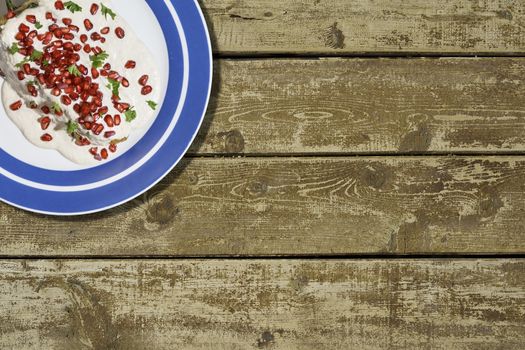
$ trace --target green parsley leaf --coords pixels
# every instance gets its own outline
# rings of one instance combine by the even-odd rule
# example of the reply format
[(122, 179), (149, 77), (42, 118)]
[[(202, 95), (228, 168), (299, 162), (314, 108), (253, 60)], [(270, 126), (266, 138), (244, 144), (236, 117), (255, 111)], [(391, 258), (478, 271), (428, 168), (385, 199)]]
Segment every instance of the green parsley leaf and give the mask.
[(94, 68), (98, 68), (102, 67), (103, 63), (109, 56), (110, 55), (103, 51), (102, 52), (96, 55), (94, 55), (90, 56), (90, 59)]
[(64, 3), (65, 8), (66, 8), (73, 13), (82, 11), (82, 7), (72, 1), (68, 1)]
[(22, 66), (30, 61), (30, 58), (29, 57), (25, 57), (22, 61), (16, 64), (15, 65), (16, 68), (21, 68)]
[(62, 112), (62, 110), (60, 106), (57, 102), (53, 102), (52, 105), (51, 109), (52, 109), (54, 113), (58, 113)]
[(132, 107), (128, 109), (124, 114), (127, 122), (132, 122), (135, 118), (136, 120), (137, 115), (136, 110), (135, 112), (134, 107)]
[(43, 66), (47, 66), (51, 63), (47, 60), (43, 60), (42, 64)]
[(121, 84), (117, 81), (112, 79), (108, 79), (108, 83), (110, 83), (107, 85), (108, 89), (112, 90), (113, 95), (119, 97), (119, 89)]
[(15, 55), (14, 54), (19, 52), (19, 47), (17, 43), (13, 43), (11, 47), (8, 50), (11, 55)]
[(35, 27), (36, 29), (40, 29), (44, 26), (39, 22), (38, 21), (35, 23)]
[(43, 55), (43, 52), (39, 51), (35, 49), (31, 54), (30, 59), (31, 61), (35, 61), (41, 59)]
[(67, 133), (70, 135), (75, 134), (79, 127), (78, 123), (70, 120), (67, 124)]
[(28, 82), (27, 83), (26, 85), (28, 86), (35, 85), (38, 83), (36, 80), (33, 80)]
[(74, 65), (69, 66), (68, 68), (68, 72), (73, 75), (78, 77), (79, 75), (80, 77), (81, 73), (78, 69), (76, 65), (72, 64)]
[(157, 106), (157, 103), (153, 102), (155, 101), (148, 100), (147, 103), (152, 110), (156, 110)]
[(103, 4), (101, 2), (101, 13), (105, 16), (106, 20), (108, 15), (114, 20), (116, 16), (116, 15), (111, 9), (107, 7)]

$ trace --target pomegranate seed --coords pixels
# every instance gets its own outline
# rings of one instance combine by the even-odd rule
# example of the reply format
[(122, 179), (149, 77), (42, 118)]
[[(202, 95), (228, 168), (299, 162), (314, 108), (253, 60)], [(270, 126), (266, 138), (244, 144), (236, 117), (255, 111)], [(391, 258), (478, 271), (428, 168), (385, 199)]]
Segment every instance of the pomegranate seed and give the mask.
[(101, 37), (99, 33), (97, 32), (93, 32), (90, 37), (92, 41), (97, 41), (101, 39)]
[(101, 34), (107, 35), (110, 31), (110, 28), (109, 27), (105, 27), (100, 30)]
[(89, 19), (85, 19), (84, 21), (84, 25), (86, 30), (89, 31), (92, 29), (93, 29), (93, 24)]
[(13, 111), (15, 111), (19, 110), (22, 106), (22, 102), (23, 101), (19, 100), (15, 102), (10, 105), (10, 109)]
[(79, 104), (78, 103), (74, 105), (73, 108), (76, 113), (80, 113), (80, 108), (81, 108)]
[(113, 117), (113, 121), (117, 127), (118, 125), (119, 127), (121, 120), (120, 121), (120, 116), (119, 114), (115, 114), (115, 116)]
[(37, 79), (41, 85), (45, 85), (45, 78), (43, 74), (39, 74), (37, 77)]
[(67, 34), (63, 34), (63, 38), (66, 40), (73, 40), (75, 36), (71, 33), (65, 33)]
[(136, 62), (132, 60), (128, 60), (125, 65), (125, 68), (128, 69), (132, 69), (136, 67)]
[(78, 43), (77, 43), (75, 44), (74, 45), (74, 51), (78, 51), (77, 52), (81, 50), (82, 49), (82, 45)]
[(97, 127), (95, 131), (94, 130), (95, 135), (101, 135), (99, 134), (103, 131), (104, 127), (102, 124), (97, 124)]
[(72, 24), (72, 19), (70, 18), (63, 18), (62, 21), (63, 24), (68, 26)]
[(80, 37), (80, 39), (82, 43), (86, 43), (88, 39), (88, 36), (86, 34), (82, 34)]
[(92, 15), (94, 15), (98, 12), (99, 6), (98, 4), (94, 3), (93, 3), (90, 8), (90, 11)]
[(93, 147), (92, 148), (91, 147), (89, 151), (92, 155), (96, 155), (98, 152), (98, 147)]
[(60, 94), (61, 93), (59, 88), (54, 88), (51, 90), (51, 94), (54, 96), (59, 96)]
[(31, 101), (29, 107), (32, 109), (37, 109), (38, 107), (38, 105), (33, 101)]
[(8, 19), (11, 19), (15, 17), (16, 15), (16, 13), (14, 11), (10, 10), (9, 10), (6, 15), (7, 20)]
[(99, 73), (97, 69), (93, 67), (91, 69), (91, 74), (93, 78), (93, 79), (97, 79), (99, 77)]
[(28, 93), (32, 95), (34, 97), (36, 97), (38, 94), (36, 88), (35, 89), (34, 85), (27, 85), (27, 89)]
[(92, 126), (92, 123), (90, 122), (85, 122), (84, 124), (84, 128), (87, 130), (91, 130)]
[(115, 80), (118, 80), (120, 77), (120, 75), (116, 72), (115, 71), (111, 71), (108, 75), (108, 78)]
[(147, 83), (149, 79), (149, 76), (148, 75), (144, 75), (138, 80), (140, 81), (138, 81), (141, 86), (146, 86)]
[(23, 23), (21, 23), (18, 28), (19, 32), (26, 33), (28, 33), (30, 30), (29, 26), (28, 26)]
[(47, 134), (45, 134), (41, 136), (41, 140), (44, 142), (49, 142), (53, 140), (53, 137), (49, 134), (45, 133)]
[(117, 37), (121, 39), (125, 37), (125, 32), (123, 28), (119, 27), (118, 26), (115, 30), (115, 33)]
[(110, 138), (116, 135), (116, 132), (114, 131), (108, 131), (104, 133), (104, 137), (106, 138)]
[(55, 8), (58, 10), (64, 10), (65, 8), (63, 2), (59, 0), (60, 1), (56, 1), (55, 4)]
[(63, 44), (63, 48), (68, 51), (73, 51), (74, 44), (71, 42), (67, 42)]
[(97, 46), (92, 49), (92, 50), (94, 54), (99, 54), (103, 51), (101, 47)]
[(56, 24), (53, 24), (48, 27), (49, 32), (52, 32), (59, 28), (60, 27)]
[(117, 145), (115, 144), (110, 144), (109, 148), (108, 146), (110, 152), (115, 153), (117, 150)]
[(22, 71), (18, 71), (17, 74), (19, 80), (24, 80), (25, 78), (25, 73)]
[(106, 63), (105, 65), (104, 63), (103, 69), (105, 70), (109, 70), (111, 69), (111, 65), (110, 63)]
[(153, 89), (152, 87), (148, 85), (148, 86), (143, 87), (141, 91), (142, 95), (147, 95), (151, 93)]
[(50, 112), (50, 108), (47, 106), (43, 106), (42, 108), (41, 106), (41, 111), (46, 114), (49, 114)]
[(27, 36), (32, 39), (35, 39), (33, 38), (37, 37), (38, 34), (36, 30), (31, 30), (33, 31), (29, 32)]
[(107, 126), (111, 128), (112, 127), (114, 126), (114, 122), (112, 117), (110, 116), (112, 115), (106, 115), (104, 119), (105, 122)]
[(24, 71), (24, 73), (29, 75), (31, 72), (31, 68), (29, 64), (27, 63), (26, 63), (22, 66)]
[(101, 107), (98, 111), (98, 112), (100, 115), (104, 115), (108, 113), (109, 109), (107, 106), (105, 106)]
[(61, 102), (65, 105), (67, 106), (71, 104), (72, 102), (71, 98), (69, 96), (63, 95), (61, 98)]
[(35, 24), (36, 22), (36, 16), (32, 15), (28, 15), (27, 14), (26, 19), (29, 23)]
[(101, 72), (100, 70), (100, 75), (104, 77), (107, 77), (108, 75), (108, 71), (106, 70), (102, 70)]
[(128, 80), (126, 78), (122, 78), (121, 85), (122, 83), (122, 86), (126, 87), (126, 88), (130, 86), (128, 85), (130, 85)]
[(41, 129), (44, 130), (48, 129), (49, 125), (50, 125), (51, 119), (48, 117), (44, 117), (40, 119), (40, 121)]
[(57, 21), (56, 20), (56, 18), (55, 20), (51, 12), (46, 12), (46, 15), (45, 16), (47, 20)]
[(68, 28), (72, 31), (77, 32), (79, 32), (79, 27), (75, 25), (70, 24), (69, 26), (68, 24)]
[(108, 152), (105, 148), (101, 150), (100, 154), (103, 159), (107, 159), (108, 157)]
[(39, 71), (35, 68), (31, 68), (30, 71), (30, 75), (35, 76), (37, 76)]
[(24, 33), (20, 32), (18, 32), (15, 36), (14, 38), (19, 41), (23, 41), (26, 37), (26, 35)]
[(101, 156), (97, 154), (97, 155), (94, 156), (94, 159), (98, 161), (101, 161), (102, 160)]

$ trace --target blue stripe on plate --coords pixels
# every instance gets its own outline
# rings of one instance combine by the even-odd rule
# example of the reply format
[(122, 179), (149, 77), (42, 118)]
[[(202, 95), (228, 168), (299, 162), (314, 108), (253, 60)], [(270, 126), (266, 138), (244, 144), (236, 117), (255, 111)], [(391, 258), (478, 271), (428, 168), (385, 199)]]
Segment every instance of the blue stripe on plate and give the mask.
[[(16, 182), (0, 175), (0, 199), (19, 207), (37, 212), (59, 215), (69, 215), (82, 214), (99, 211), (122, 203), (144, 192), (164, 177), (182, 157), (194, 138), (204, 116), (211, 85), (211, 49), (206, 28), (196, 1), (185, 1), (171, 0), (182, 23), (188, 42), (190, 67), (188, 92), (181, 115), (173, 131), (165, 143), (153, 157), (137, 170), (124, 178), (108, 185), (90, 190), (73, 192), (58, 192), (35, 189)], [(157, 0), (148, 0), (148, 3), (154, 11), (162, 26), (170, 48), (170, 70), (172, 62), (181, 59), (171, 48), (179, 40), (170, 40), (174, 34), (173, 30), (174, 24), (164, 4)], [(169, 110), (172, 114), (169, 116), (165, 105), (178, 98), (169, 89), (159, 123), (168, 123), (174, 112)], [(59, 172), (63, 182), (54, 181), (49, 183), (60, 185), (76, 185), (75, 178), (78, 172)], [(180, 87), (179, 76), (172, 77), (170, 72), (170, 80)], [(54, 176), (55, 171), (39, 175)], [(133, 151), (146, 153), (150, 149)], [(43, 169), (30, 169), (32, 173)], [(113, 162), (106, 166), (115, 166)], [(100, 180), (105, 178), (99, 174)], [(0, 158), (4, 162), (2, 154)]]

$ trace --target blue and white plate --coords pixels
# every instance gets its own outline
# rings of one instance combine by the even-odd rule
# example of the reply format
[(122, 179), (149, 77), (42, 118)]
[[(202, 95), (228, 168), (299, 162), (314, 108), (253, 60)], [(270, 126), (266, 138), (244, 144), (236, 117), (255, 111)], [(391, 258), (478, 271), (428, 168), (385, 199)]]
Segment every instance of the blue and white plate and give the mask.
[(135, 30), (137, 34), (155, 55), (164, 82), (164, 100), (156, 118), (145, 132), (128, 142), (128, 150), (113, 160), (96, 167), (86, 168), (70, 162), (55, 151), (37, 148), (28, 142), (5, 114), (4, 108), (0, 108), (0, 200), (20, 208), (35, 212), (56, 215), (78, 215), (96, 212), (111, 208), (128, 201), (148, 190), (172, 170), (186, 152), (196, 135), (204, 117), (211, 90), (212, 68), (211, 44), (203, 15), (196, 0), (116, 0), (113, 5)]

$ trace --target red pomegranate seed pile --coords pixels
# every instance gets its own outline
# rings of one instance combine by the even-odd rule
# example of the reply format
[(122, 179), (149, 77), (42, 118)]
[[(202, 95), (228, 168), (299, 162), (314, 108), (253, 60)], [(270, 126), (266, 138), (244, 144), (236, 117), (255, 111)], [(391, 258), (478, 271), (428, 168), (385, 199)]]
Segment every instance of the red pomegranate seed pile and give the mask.
[[(27, 91), (32, 96), (37, 97), (39, 93), (36, 84), (54, 96), (59, 97), (62, 105), (71, 106), (77, 114), (76, 119), (77, 127), (90, 131), (97, 136), (101, 134), (109, 140), (118, 134), (118, 127), (122, 121), (121, 114), (132, 110), (131, 104), (120, 100), (119, 94), (111, 93), (112, 106), (118, 113), (110, 114), (110, 107), (103, 104), (104, 93), (100, 88), (99, 78), (103, 77), (109, 82), (118, 82), (119, 86), (127, 89), (131, 84), (121, 71), (107, 63), (103, 62), (107, 57), (101, 45), (106, 41), (106, 35), (113, 35), (120, 39), (125, 38), (125, 30), (119, 26), (113, 29), (114, 34), (109, 26), (97, 30), (89, 18), (85, 18), (82, 23), (73, 23), (72, 19), (67, 17), (57, 20), (51, 12), (47, 12), (45, 18), (38, 19), (33, 15), (27, 15), (24, 23), (20, 24), (15, 37), (18, 53), (25, 57), (18, 67), (17, 76), (20, 81), (27, 81)], [(51, 121), (49, 114), (53, 113), (57, 117), (61, 117), (63, 113), (61, 106), (37, 106), (33, 104), (32, 108), (39, 108), (44, 114), (38, 121), (43, 132), (49, 128)], [(110, 143), (108, 148), (93, 147), (88, 150), (96, 160), (108, 159), (108, 150), (112, 153), (117, 151), (117, 143)], [(144, 74), (137, 83), (141, 86), (141, 94), (148, 95), (154, 89), (148, 84), (149, 76)], [(78, 146), (91, 146), (89, 139), (80, 135), (75, 128), (73, 135)], [(81, 54), (89, 54), (93, 66), (87, 67), (80, 63)], [(99, 5), (93, 2), (88, 11), (93, 16), (99, 15)], [(18, 100), (10, 105), (10, 110), (17, 111), (22, 107), (22, 101)], [(135, 69), (136, 62), (128, 59), (123, 69)], [(62, 1), (55, 1), (55, 8), (60, 11), (67, 11)], [(45, 142), (51, 142), (53, 137), (45, 132), (40, 139)], [(43, 47), (42, 53), (35, 49), (35, 42), (40, 42)], [(85, 29), (89, 34), (79, 34), (80, 28)], [(94, 63), (98, 60), (99, 64)]]

